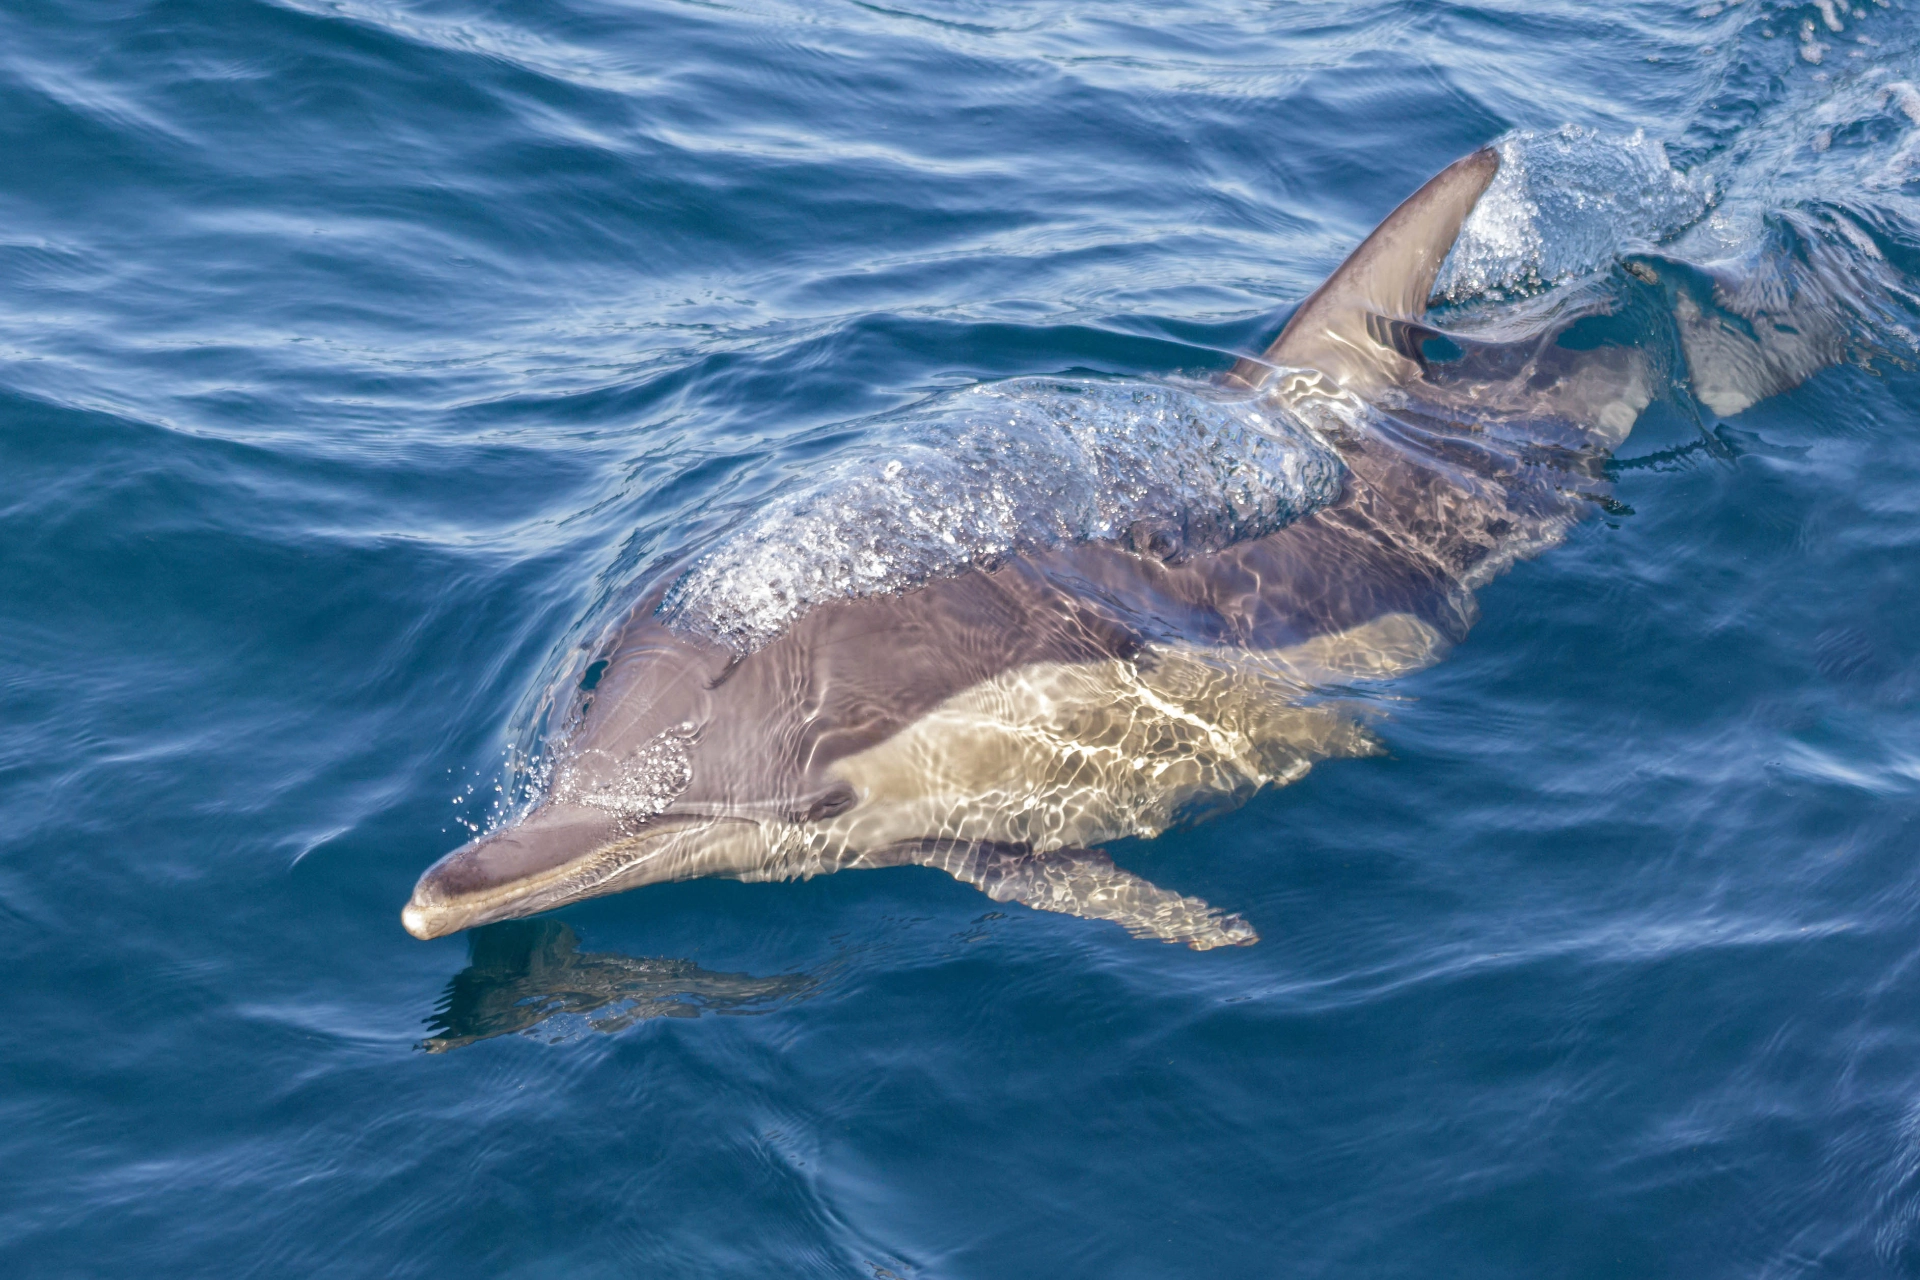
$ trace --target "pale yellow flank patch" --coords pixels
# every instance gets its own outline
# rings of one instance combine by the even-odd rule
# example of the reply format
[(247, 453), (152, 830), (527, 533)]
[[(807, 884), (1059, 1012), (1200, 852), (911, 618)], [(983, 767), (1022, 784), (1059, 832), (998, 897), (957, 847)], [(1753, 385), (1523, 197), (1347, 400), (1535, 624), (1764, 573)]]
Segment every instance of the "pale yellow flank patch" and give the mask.
[(1043, 850), (1157, 835), (1192, 809), (1231, 804), (1261, 787), (1296, 781), (1320, 758), (1372, 754), (1377, 745), (1347, 709), (1312, 702), (1316, 691), (1357, 681), (1383, 680), (1424, 667), (1439, 657), (1441, 636), (1412, 615), (1396, 614), (1278, 651), (1167, 649), (1152, 651), (1137, 661), (1032, 665), (1010, 671), (957, 694), (885, 742), (840, 762), (836, 770), (862, 798), (832, 834), (853, 850), (874, 850), (896, 842), (931, 839), (1021, 844)]

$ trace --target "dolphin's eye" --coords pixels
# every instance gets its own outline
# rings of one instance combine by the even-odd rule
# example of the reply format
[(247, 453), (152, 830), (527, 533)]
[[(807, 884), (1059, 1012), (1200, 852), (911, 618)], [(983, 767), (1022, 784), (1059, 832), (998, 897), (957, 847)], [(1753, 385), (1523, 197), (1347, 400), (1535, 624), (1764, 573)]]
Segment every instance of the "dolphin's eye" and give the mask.
[(814, 800), (804, 814), (804, 821), (813, 822), (828, 820), (846, 812), (857, 802), (857, 794), (851, 786), (845, 783), (839, 783)]
[(1168, 523), (1152, 520), (1139, 520), (1128, 528), (1128, 542), (1135, 553), (1165, 562), (1169, 562), (1177, 558), (1182, 550), (1183, 542), (1180, 531)]

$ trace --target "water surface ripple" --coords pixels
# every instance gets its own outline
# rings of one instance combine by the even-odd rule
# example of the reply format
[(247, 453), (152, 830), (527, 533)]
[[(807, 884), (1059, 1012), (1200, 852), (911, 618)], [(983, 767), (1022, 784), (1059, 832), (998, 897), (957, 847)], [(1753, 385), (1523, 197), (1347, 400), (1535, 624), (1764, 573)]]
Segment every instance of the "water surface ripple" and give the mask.
[[(473, 0), (21, 0), (0, 10), (0, 777), (1, 1266), (8, 1275), (1151, 1277), (1216, 1275), (1846, 1277), (1920, 1273), (1920, 497), (1920, 15), (1890, 3), (1209, 3)], [(1200, 955), (991, 901), (927, 869), (658, 886), (465, 938), (415, 943), (395, 918), (421, 868), (489, 820), (610, 617), (717, 547), (752, 553), (820, 494), (909, 455), (925, 484), (983, 491), (947, 425), (966, 396), (1014, 398), (1078, 489), (1015, 466), (1010, 516), (975, 541), (1076, 538), (1197, 511), (1202, 542), (1289, 518), (1319, 500), (1288, 458), (1195, 453), (1179, 476), (1128, 472), (1062, 415), (1072, 387), (1178, 407), (1276, 328), (1385, 211), (1442, 163), (1491, 141), (1516, 160), (1448, 269), (1448, 299), (1477, 324), (1635, 254), (1824, 263), (1851, 357), (1789, 394), (1723, 419), (1678, 384), (1620, 450), (1612, 510), (1481, 592), (1481, 622), (1445, 663), (1387, 689), (1375, 725), (1388, 754), (1333, 763), (1225, 818), (1112, 850), (1121, 863), (1253, 921), (1260, 945)]]

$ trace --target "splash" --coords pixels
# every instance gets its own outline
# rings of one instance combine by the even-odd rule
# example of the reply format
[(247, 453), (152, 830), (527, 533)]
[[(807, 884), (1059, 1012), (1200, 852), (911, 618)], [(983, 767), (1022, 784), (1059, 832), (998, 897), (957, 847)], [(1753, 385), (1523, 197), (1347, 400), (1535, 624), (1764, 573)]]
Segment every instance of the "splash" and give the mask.
[(889, 447), (843, 461), (806, 489), (774, 501), (708, 552), (668, 591), (660, 611), (671, 624), (747, 653), (775, 639), (810, 609), (829, 602), (901, 592), (973, 568), (992, 568), (1015, 554), (1078, 541), (1125, 539), (1158, 555), (1217, 548), (1272, 532), (1338, 497), (1343, 470), (1334, 452), (1270, 401), (1222, 398), (1163, 384), (1051, 379), (1026, 379), (971, 387), (871, 425)]
[(608, 757), (605, 751), (589, 751), (571, 759), (560, 769), (553, 788), (556, 799), (625, 817), (649, 817), (663, 812), (685, 790), (691, 779), (691, 754), (696, 735), (692, 725), (679, 725), (658, 733), (613, 768), (589, 772), (583, 767), (586, 757)]
[(1638, 131), (1622, 139), (1570, 124), (1549, 132), (1517, 131), (1497, 142), (1502, 168), (1466, 222), (1436, 281), (1435, 296), (1454, 302), (1524, 295), (1603, 266), (1625, 247), (1662, 241), (1703, 216), (1712, 200), (1712, 182), (1676, 171), (1661, 143)]

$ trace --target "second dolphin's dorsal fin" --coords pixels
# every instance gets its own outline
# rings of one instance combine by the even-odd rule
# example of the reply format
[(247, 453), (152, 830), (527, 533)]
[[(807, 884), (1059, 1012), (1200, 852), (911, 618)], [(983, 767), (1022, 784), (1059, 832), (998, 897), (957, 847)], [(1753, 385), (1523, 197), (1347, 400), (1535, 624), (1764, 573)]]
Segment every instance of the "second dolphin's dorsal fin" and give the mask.
[(1417, 321), (1422, 317), (1436, 277), (1464, 222), (1499, 169), (1498, 152), (1486, 147), (1449, 165), (1394, 210), (1302, 305), (1260, 361), (1242, 359), (1229, 376), (1249, 386), (1259, 386), (1273, 366), (1315, 369), (1333, 378), (1349, 391), (1364, 397), (1384, 387), (1409, 381), (1420, 373), (1420, 364), (1379, 336), (1386, 331), (1378, 320)]

